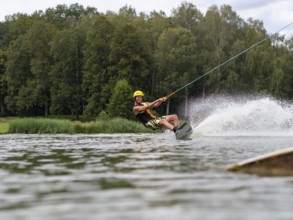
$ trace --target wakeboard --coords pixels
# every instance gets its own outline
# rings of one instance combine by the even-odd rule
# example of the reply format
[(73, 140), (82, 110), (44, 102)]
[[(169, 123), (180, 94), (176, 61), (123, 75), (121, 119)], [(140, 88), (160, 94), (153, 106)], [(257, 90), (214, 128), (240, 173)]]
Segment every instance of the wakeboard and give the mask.
[(185, 123), (181, 125), (175, 133), (176, 139), (179, 140), (189, 139), (193, 132), (193, 130), (190, 124), (189, 124), (185, 122)]

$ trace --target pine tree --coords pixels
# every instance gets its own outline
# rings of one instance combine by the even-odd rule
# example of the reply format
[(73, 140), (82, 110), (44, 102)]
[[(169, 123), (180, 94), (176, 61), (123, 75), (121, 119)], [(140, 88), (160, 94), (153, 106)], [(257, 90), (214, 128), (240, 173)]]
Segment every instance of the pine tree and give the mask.
[(133, 101), (131, 96), (133, 91), (132, 87), (129, 84), (127, 80), (123, 79), (118, 81), (117, 82), (112, 95), (110, 99), (109, 103), (107, 107), (107, 111), (110, 117), (119, 117), (126, 118), (130, 119), (133, 118), (132, 109)]

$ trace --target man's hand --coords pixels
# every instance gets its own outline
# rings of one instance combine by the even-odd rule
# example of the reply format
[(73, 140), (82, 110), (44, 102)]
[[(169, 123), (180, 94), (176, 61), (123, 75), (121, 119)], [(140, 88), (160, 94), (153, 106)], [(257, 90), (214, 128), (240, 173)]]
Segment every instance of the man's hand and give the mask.
[(161, 97), (163, 98), (159, 98), (159, 102), (164, 102), (168, 99), (165, 97)]

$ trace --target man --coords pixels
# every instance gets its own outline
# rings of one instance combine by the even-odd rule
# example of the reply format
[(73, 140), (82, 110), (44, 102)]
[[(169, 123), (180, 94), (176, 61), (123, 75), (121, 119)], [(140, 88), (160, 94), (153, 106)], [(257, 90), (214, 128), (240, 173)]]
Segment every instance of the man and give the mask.
[(138, 120), (143, 123), (146, 127), (149, 127), (155, 130), (164, 126), (168, 129), (172, 131), (176, 132), (178, 128), (180, 123), (177, 115), (176, 114), (168, 115), (160, 117), (157, 117), (151, 113), (151, 109), (159, 106), (162, 102), (166, 101), (166, 97), (160, 98), (152, 102), (143, 102), (144, 94), (142, 91), (138, 90), (134, 92), (133, 97), (135, 102), (134, 104), (133, 111)]

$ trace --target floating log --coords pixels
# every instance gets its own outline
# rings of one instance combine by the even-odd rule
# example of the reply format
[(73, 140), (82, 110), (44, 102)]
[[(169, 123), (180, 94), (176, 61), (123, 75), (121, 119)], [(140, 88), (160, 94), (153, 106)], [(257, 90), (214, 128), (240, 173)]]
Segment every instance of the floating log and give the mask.
[(227, 169), (228, 171), (232, 171), (239, 172), (237, 171), (248, 173), (255, 174), (263, 176), (293, 176), (293, 148), (287, 148), (289, 149), (285, 149), (278, 151), (266, 154), (249, 159), (243, 161), (235, 164), (229, 165), (228, 165)]

